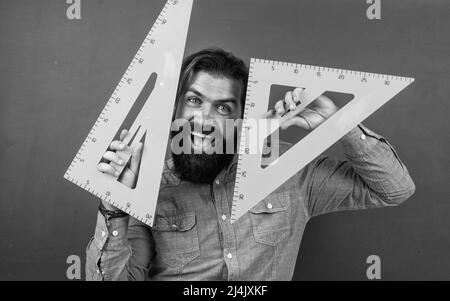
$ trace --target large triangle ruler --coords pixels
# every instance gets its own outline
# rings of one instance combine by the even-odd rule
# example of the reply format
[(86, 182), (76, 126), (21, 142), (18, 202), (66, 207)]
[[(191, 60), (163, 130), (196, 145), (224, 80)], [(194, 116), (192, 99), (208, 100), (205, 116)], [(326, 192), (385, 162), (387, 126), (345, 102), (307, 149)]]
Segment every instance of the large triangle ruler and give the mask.
[[(411, 78), (322, 67), (251, 58), (250, 71), (239, 150), (238, 164), (233, 199), (231, 222), (235, 221), (323, 152), (407, 86), (415, 80)], [(353, 94), (355, 98), (343, 107), (265, 168), (261, 167), (263, 142), (256, 145), (259, 149), (252, 153), (248, 151), (249, 139), (255, 135), (260, 135), (251, 123), (256, 120), (260, 120), (268, 108), (271, 85), (281, 85), (305, 88), (300, 104), (296, 108), (279, 119), (285, 119), (297, 114), (320, 95), (327, 91)], [(280, 124), (268, 128), (266, 137), (278, 129), (283, 120), (278, 120)]]
[[(126, 212), (135, 218), (151, 226), (153, 222), (167, 145), (180, 72), (185, 47), (193, 0), (169, 0), (165, 5), (102, 111), (66, 172), (64, 177), (93, 194)], [(119, 154), (127, 161), (131, 155), (130, 148), (141, 140), (145, 136), (145, 142), (141, 162), (138, 181), (135, 188), (131, 189), (119, 182), (117, 178), (104, 174), (97, 170), (97, 165), (118, 131), (123, 128), (124, 120), (130, 117), (131, 110), (137, 112), (124, 143), (128, 145), (127, 150)], [(137, 102), (142, 108), (136, 108)]]

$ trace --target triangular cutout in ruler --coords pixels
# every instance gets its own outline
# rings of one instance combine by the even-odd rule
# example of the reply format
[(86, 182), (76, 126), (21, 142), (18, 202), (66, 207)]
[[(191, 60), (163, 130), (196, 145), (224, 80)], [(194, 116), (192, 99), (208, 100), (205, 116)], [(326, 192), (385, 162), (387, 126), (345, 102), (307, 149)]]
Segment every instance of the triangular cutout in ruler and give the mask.
[[(183, 59), (193, 0), (168, 0), (145, 39), (88, 135), (64, 176), (69, 180), (141, 221), (151, 226), (157, 202), (161, 176), (163, 168), (181, 66)], [(97, 170), (97, 165), (138, 98), (142, 98), (143, 92), (145, 97), (142, 108), (134, 121), (124, 142), (136, 145), (145, 134), (145, 145), (143, 151), (137, 185), (134, 189), (130, 189), (111, 176), (102, 173)], [(130, 154), (129, 150), (120, 155), (128, 161)], [(147, 90), (148, 95), (142, 91)]]
[[(347, 104), (278, 158), (265, 168), (261, 168), (262, 143), (258, 144), (258, 152), (250, 153), (244, 151), (248, 145), (248, 134), (242, 133), (239, 150), (238, 167), (233, 197), (231, 222), (234, 222), (300, 170), (393, 97), (415, 80), (410, 78), (322, 67), (272, 61), (252, 58), (250, 64), (250, 73), (242, 129), (248, 129), (250, 121), (259, 120), (268, 108), (271, 85), (279, 85), (301, 87), (305, 88), (301, 102), (296, 109), (280, 118), (285, 119), (300, 112), (311, 102), (326, 91), (331, 91), (354, 94), (354, 99)], [(279, 126), (275, 126), (268, 134), (273, 133)]]

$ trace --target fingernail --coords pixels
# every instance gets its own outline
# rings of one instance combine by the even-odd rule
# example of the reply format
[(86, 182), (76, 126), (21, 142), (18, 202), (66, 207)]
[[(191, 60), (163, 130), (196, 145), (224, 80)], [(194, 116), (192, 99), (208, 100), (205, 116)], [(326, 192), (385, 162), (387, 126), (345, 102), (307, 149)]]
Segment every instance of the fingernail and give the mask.
[(117, 170), (115, 173), (115, 176), (119, 176), (120, 174)]
[(297, 107), (295, 105), (291, 104), (290, 107), (291, 110), (293, 110)]
[(123, 160), (119, 160), (118, 162), (120, 165), (124, 164)]
[(124, 148), (126, 146), (122, 143), (120, 143), (119, 146), (120, 148)]

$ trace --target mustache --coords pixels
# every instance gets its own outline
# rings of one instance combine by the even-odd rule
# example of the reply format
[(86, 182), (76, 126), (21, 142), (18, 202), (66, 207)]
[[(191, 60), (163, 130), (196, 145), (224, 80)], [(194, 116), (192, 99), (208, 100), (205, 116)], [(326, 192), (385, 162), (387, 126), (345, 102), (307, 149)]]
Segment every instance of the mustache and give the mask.
[(207, 135), (208, 135), (214, 132), (216, 128), (214, 125), (210, 124), (199, 124), (194, 122), (190, 122), (190, 126), (191, 132), (198, 132), (198, 129), (200, 129), (200, 133)]

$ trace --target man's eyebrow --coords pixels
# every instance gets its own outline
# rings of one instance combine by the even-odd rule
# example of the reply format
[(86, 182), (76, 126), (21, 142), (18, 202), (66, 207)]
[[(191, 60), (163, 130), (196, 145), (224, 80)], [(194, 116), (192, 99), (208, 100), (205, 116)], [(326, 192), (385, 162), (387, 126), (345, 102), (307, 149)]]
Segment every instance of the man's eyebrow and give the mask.
[[(229, 98), (216, 100), (216, 102), (223, 102), (221, 103), (230, 102), (236, 103), (239, 101), (234, 97)], [(192, 87), (190, 87), (187, 91), (187, 92), (191, 92), (202, 98), (204, 98), (204, 95), (199, 91)]]
[(194, 88), (192, 87), (191, 86), (188, 90), (188, 92), (192, 92), (198, 96), (203, 97), (205, 96), (200, 92)]
[(230, 102), (234, 104), (238, 104), (236, 103), (238, 102), (236, 98), (232, 97), (234, 98), (220, 99), (222, 100), (216, 100), (216, 102), (225, 103)]

